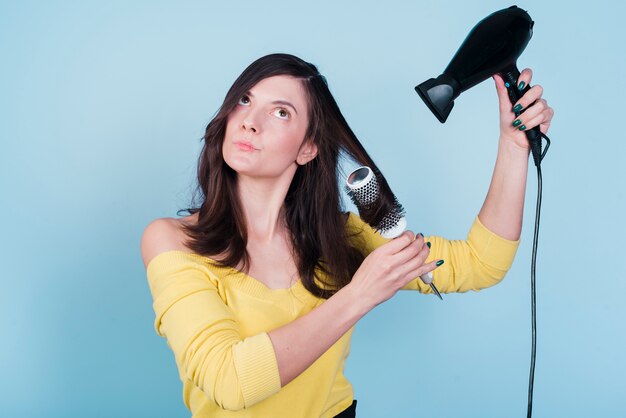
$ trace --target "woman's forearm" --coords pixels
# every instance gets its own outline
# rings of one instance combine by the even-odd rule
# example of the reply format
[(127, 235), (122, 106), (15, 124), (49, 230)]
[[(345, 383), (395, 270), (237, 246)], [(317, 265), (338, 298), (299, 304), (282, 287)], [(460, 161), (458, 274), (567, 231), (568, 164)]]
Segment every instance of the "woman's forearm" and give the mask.
[(361, 303), (348, 285), (310, 312), (288, 324), (269, 332), (268, 334), (272, 342), (277, 360), (281, 382), (281, 386), (284, 386), (304, 371), (336, 342), (362, 317), (371, 309)]
[(514, 241), (519, 239), (521, 232), (528, 167), (529, 155), (529, 150), (520, 147), (505, 138), (500, 138), (497, 157), (493, 175), (489, 189), (483, 205), (479, 213), (479, 217), (484, 226), (501, 237)]
[(426, 263), (430, 250), (422, 235), (416, 235), (406, 230), (403, 234), (381, 245), (368, 254), (352, 277), (350, 282), (327, 300), (305, 315), (288, 324), (269, 332), (278, 365), (281, 386), (284, 386), (304, 371), (335, 343), (367, 313), (376, 306), (391, 298), (410, 281), (437, 268), (437, 260)]

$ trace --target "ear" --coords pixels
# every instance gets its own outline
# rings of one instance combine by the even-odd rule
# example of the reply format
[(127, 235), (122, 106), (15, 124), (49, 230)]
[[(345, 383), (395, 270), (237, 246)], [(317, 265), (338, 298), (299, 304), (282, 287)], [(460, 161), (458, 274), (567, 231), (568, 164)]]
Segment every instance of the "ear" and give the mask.
[(296, 161), (297, 165), (305, 165), (316, 157), (318, 152), (318, 148), (316, 144), (311, 140), (306, 139), (303, 143), (299, 151)]

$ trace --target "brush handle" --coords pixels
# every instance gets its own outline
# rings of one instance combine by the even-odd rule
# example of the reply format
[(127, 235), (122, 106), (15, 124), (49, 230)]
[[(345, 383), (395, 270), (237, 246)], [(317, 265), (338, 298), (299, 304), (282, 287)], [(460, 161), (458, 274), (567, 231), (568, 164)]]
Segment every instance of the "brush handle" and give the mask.
[[(373, 204), (378, 199), (379, 193), (378, 183), (374, 174), (370, 168), (365, 165), (354, 170), (347, 178), (346, 184), (351, 191), (355, 193), (358, 197), (355, 201), (357, 207)], [(379, 231), (384, 238), (389, 239), (393, 239), (399, 236), (406, 230), (407, 224), (406, 218), (403, 217), (391, 228)], [(431, 273), (429, 272), (419, 277), (426, 284), (431, 285), (434, 279)]]
[[(388, 234), (383, 237), (392, 239), (397, 237), (403, 233), (406, 227), (406, 221), (404, 221), (404, 229), (403, 227), (400, 231), (400, 228), (394, 228), (393, 230), (395, 235)], [(433, 282), (434, 278), (431, 272), (429, 272), (425, 274), (420, 276), (420, 279), (426, 284), (431, 285)]]

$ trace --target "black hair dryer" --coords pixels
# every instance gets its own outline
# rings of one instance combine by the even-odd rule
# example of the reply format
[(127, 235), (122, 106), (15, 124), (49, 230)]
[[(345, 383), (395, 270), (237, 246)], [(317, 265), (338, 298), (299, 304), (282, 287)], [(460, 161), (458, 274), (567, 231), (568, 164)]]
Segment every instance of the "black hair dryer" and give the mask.
[[(531, 86), (526, 86), (521, 92), (517, 87), (517, 81), (520, 74), (516, 62), (530, 40), (534, 23), (527, 12), (514, 5), (493, 13), (482, 20), (472, 29), (442, 74), (435, 79), (431, 78), (414, 88), (441, 123), (445, 122), (454, 104), (454, 100), (464, 91), (476, 85), (497, 73), (503, 78), (512, 104), (516, 103)], [(540, 165), (541, 157), (541, 133), (538, 126), (526, 132), (536, 166)]]

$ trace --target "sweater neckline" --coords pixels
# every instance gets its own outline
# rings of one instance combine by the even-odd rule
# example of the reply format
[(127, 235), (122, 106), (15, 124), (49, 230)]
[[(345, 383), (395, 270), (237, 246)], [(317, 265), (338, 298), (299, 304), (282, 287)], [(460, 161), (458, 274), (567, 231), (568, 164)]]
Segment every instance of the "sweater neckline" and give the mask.
[(262, 282), (242, 271), (233, 267), (223, 265), (216, 260), (210, 257), (199, 254), (181, 250), (167, 250), (154, 257), (148, 264), (147, 268), (148, 270), (156, 259), (166, 255), (177, 256), (185, 256), (201, 260), (208, 263), (215, 268), (230, 271), (242, 279), (240, 289), (247, 291), (253, 294), (260, 295), (264, 294), (268, 295), (277, 296), (284, 294), (298, 295), (304, 297), (318, 299), (305, 288), (300, 277), (291, 287), (285, 288), (270, 288)]

